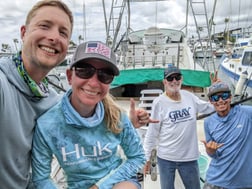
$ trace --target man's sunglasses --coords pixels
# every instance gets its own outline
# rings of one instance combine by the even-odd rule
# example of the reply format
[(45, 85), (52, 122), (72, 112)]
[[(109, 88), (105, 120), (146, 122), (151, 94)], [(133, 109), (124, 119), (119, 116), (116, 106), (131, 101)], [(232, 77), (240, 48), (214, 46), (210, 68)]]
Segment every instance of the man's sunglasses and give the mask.
[(98, 79), (101, 83), (105, 84), (109, 84), (113, 81), (114, 77), (114, 74), (112, 70), (110, 69), (104, 68), (100, 69), (96, 69), (96, 68), (89, 64), (83, 64), (85, 65), (81, 65), (81, 67), (73, 67), (73, 70), (75, 70), (76, 77), (77, 76), (82, 79), (88, 79), (92, 77), (96, 72), (97, 74)]
[(230, 92), (224, 92), (220, 94), (217, 94), (210, 96), (210, 101), (214, 102), (218, 102), (221, 97), (222, 99), (223, 100), (228, 100), (226, 99), (230, 98), (231, 94)]
[(169, 76), (165, 79), (170, 82), (174, 80), (174, 77), (176, 81), (182, 80), (181, 79), (181, 75), (179, 74), (177, 75)]

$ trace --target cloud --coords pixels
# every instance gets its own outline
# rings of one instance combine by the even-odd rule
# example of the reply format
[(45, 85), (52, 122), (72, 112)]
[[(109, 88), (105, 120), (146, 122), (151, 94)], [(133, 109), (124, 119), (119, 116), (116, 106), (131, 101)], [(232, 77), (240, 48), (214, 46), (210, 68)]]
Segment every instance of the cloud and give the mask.
[[(131, 3), (130, 9), (131, 13), (130, 22), (130, 26), (132, 30), (146, 29), (152, 26), (156, 26), (161, 28), (170, 27), (168, 28), (180, 29), (184, 27), (186, 15), (186, 0), (167, 0), (169, 1), (147, 2), (137, 2)], [(72, 40), (77, 43), (80, 35), (87, 40), (98, 40), (105, 41), (106, 35), (105, 22), (102, 5), (102, 0), (62, 0), (67, 4), (74, 14), (74, 32), (72, 36)], [(14, 37), (20, 40), (20, 26), (24, 24), (26, 15), (31, 8), (38, 0), (14, 0), (10, 1), (0, 1), (0, 17), (1, 21), (0, 25), (1, 29), (0, 36), (0, 45), (3, 43), (7, 43), (14, 47), (13, 41)], [(224, 18), (230, 18), (229, 28), (242, 27), (247, 27), (251, 26), (252, 16), (251, 9), (252, 11), (252, 1), (248, 0), (222, 0), (216, 2), (216, 8), (214, 17), (215, 27), (215, 31), (218, 32), (224, 31), (225, 27)], [(189, 26), (188, 30), (190, 35), (195, 32), (196, 29), (191, 9), (189, 9)], [(206, 0), (206, 4), (209, 20), (212, 15), (214, 0)], [(128, 21), (125, 13), (122, 19), (121, 30), (118, 37), (120, 37), (126, 30)], [(108, 0), (105, 0), (107, 17), (108, 20), (110, 15), (109, 16), (112, 1)], [(199, 23), (203, 23), (205, 18), (201, 18)], [(122, 0), (117, 0), (119, 6), (121, 1)], [(113, 16), (118, 17), (118, 10), (116, 15)]]

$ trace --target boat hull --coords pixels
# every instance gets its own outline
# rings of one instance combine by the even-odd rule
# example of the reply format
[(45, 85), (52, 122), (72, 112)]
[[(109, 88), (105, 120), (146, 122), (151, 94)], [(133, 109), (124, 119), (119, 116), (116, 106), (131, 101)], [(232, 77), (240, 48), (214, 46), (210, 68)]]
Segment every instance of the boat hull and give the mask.
[[(223, 77), (229, 81), (234, 91), (237, 86), (237, 84), (242, 74), (245, 72), (247, 73), (247, 79), (246, 79), (244, 87), (243, 87), (241, 92), (243, 97), (251, 96), (252, 94), (252, 82), (251, 78), (252, 70), (252, 64), (250, 63), (248, 64), (244, 63), (243, 58), (244, 60), (244, 56), (240, 57), (242, 58), (227, 58), (227, 57), (222, 59), (220, 65), (220, 77)], [(252, 51), (250, 52), (252, 57)], [(249, 51), (244, 52), (245, 53)], [(236, 95), (235, 93), (234, 96)]]

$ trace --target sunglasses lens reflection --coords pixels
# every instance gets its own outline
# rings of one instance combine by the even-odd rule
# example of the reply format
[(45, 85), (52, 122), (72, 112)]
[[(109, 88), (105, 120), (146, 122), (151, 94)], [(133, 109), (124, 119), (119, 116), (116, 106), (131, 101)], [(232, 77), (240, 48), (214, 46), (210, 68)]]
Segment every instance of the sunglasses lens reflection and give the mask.
[(90, 65), (86, 64), (85, 66), (81, 67), (74, 67), (75, 72), (76, 76), (77, 76), (82, 79), (87, 79), (91, 78), (97, 71), (97, 76), (99, 81), (102, 83), (106, 84), (110, 84), (113, 81), (114, 77), (113, 71), (109, 69), (103, 68), (105, 69), (97, 69), (94, 67)]
[(173, 76), (170, 76), (165, 79), (168, 81), (173, 81), (175, 79), (177, 81), (179, 81), (181, 79), (181, 75), (177, 75)]
[(225, 92), (223, 93), (218, 95), (216, 94), (211, 96), (210, 99), (210, 100), (214, 102), (218, 102), (221, 97), (223, 101), (224, 100), (228, 100), (226, 99), (230, 98), (231, 94), (229, 92)]

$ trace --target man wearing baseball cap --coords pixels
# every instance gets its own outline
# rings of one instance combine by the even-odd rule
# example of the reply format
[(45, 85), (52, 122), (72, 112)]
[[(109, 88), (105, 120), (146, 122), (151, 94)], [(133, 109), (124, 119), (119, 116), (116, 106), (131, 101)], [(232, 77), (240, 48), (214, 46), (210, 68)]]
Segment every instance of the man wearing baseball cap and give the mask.
[(181, 89), (183, 78), (182, 71), (171, 63), (164, 71), (164, 77), (163, 81), (165, 92), (154, 100), (151, 115), (152, 119), (159, 120), (159, 123), (150, 123), (145, 137), (144, 146), (147, 163), (145, 167), (145, 173), (150, 169), (150, 163), (151, 151), (157, 147), (157, 157), (160, 176), (161, 189), (174, 189), (174, 175), (177, 168), (181, 178), (186, 189), (200, 189), (200, 180), (198, 164), (199, 153), (196, 123), (196, 117), (198, 113), (209, 113), (213, 111), (213, 108), (211, 104), (200, 99), (192, 93)]
[(211, 162), (206, 174), (206, 182), (203, 188), (206, 189), (252, 189), (252, 148), (252, 106), (238, 105), (231, 107), (231, 101), (232, 97), (230, 87), (224, 82), (217, 82), (210, 86), (208, 96), (211, 103), (215, 108), (216, 113), (213, 114), (204, 121), (204, 125), (206, 141), (202, 141), (205, 145), (206, 151), (211, 158)]

